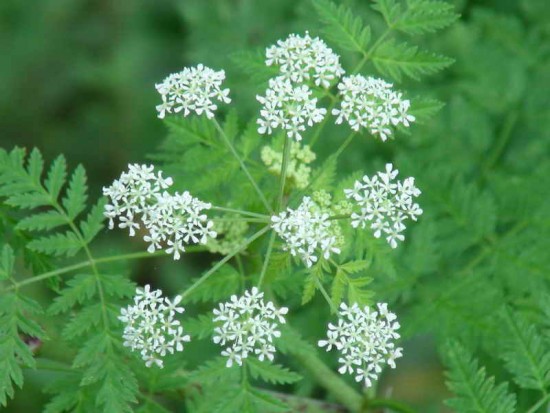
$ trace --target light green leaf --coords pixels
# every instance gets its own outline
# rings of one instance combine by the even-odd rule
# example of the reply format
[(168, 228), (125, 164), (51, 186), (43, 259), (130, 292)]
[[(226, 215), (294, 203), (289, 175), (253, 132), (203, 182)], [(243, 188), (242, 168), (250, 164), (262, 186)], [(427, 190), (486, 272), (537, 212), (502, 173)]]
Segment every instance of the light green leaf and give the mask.
[(76, 218), (86, 207), (87, 195), (87, 179), (85, 171), (82, 165), (78, 165), (72, 175), (67, 191), (66, 196), (63, 200), (63, 205), (65, 208), (70, 219)]
[(284, 367), (267, 361), (261, 361), (253, 357), (246, 359), (246, 364), (249, 368), (251, 376), (255, 379), (260, 379), (269, 383), (276, 384), (288, 384), (296, 382), (302, 379), (302, 378), (299, 374), (295, 373)]
[(62, 216), (59, 212), (51, 210), (47, 212), (34, 214), (24, 218), (16, 224), (16, 229), (26, 231), (47, 231), (63, 225), (67, 224), (66, 218)]
[(313, 0), (312, 3), (322, 23), (326, 26), (324, 32), (327, 38), (332, 41), (340, 47), (346, 50), (358, 52), (364, 54), (371, 38), (371, 34), (370, 27), (365, 25), (360, 17), (355, 14), (352, 10), (342, 4), (338, 5), (328, 0)]
[(71, 256), (75, 255), (82, 247), (81, 242), (73, 232), (67, 232), (64, 234), (57, 234), (36, 239), (32, 241), (27, 245), (29, 249), (51, 255), (56, 256), (63, 256), (61, 255)]
[(66, 161), (63, 155), (59, 155), (54, 161), (48, 172), (47, 177), (45, 181), (45, 186), (52, 198), (56, 201), (62, 188), (66, 181), (67, 175), (66, 165)]

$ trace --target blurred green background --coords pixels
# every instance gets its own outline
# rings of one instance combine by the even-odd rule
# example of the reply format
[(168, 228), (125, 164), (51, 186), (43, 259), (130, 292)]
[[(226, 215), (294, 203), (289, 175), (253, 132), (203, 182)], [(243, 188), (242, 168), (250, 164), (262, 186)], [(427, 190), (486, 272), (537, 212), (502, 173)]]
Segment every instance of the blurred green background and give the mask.
[[(266, 47), (291, 32), (315, 31), (316, 25), (308, 0), (135, 0), (43, 0), (30, 3), (17, 0), (2, 0), (0, 5), (0, 142), (2, 147), (38, 146), (48, 160), (63, 152), (72, 166), (82, 162), (87, 169), (93, 196), (99, 196), (101, 187), (120, 174), (128, 163), (145, 161), (163, 139), (166, 129), (156, 117), (155, 105), (159, 102), (154, 85), (170, 73), (200, 62), (218, 69), (225, 68), (233, 97), (245, 118), (252, 117), (257, 109), (253, 88), (231, 55), (245, 49)], [(455, 5), (463, 19), (442, 34), (424, 41), (428, 46), (456, 59), (455, 65), (420, 86), (421, 90), (448, 104), (430, 123), (416, 129), (410, 142), (399, 147), (396, 155), (410, 147), (445, 164), (466, 175), (475, 171), (470, 164), (463, 162), (464, 157), (481, 157), (509, 120), (510, 107), (520, 114), (521, 130), (513, 119), (514, 134), (504, 157), (510, 160), (507, 169), (519, 172), (529, 168), (530, 162), (546, 162), (549, 149), (549, 103), (550, 65), (549, 60), (550, 6), (547, 0), (455, 0)], [(406, 356), (398, 371), (386, 377), (394, 394), (416, 406), (422, 413), (444, 411), (441, 401), (446, 396), (441, 369), (431, 340), (420, 337), (408, 343)], [(17, 398), (5, 411), (35, 412), (43, 399), (39, 389), (43, 378), (38, 372), (26, 384), (26, 394), (34, 394), (37, 400)], [(365, 156), (357, 151), (351, 155), (347, 173), (365, 164)], [(365, 16), (372, 12), (368, 1), (345, 1)], [(157, 266), (148, 261), (135, 270), (139, 277), (146, 279)], [(377, 156), (384, 158), (394, 156), (377, 147)], [(438, 139), (446, 144), (432, 152), (430, 148)], [(174, 269), (162, 270), (168, 284)], [(513, 154), (516, 150), (527, 162), (514, 161)], [(411, 82), (400, 87), (415, 89), (419, 84)]]

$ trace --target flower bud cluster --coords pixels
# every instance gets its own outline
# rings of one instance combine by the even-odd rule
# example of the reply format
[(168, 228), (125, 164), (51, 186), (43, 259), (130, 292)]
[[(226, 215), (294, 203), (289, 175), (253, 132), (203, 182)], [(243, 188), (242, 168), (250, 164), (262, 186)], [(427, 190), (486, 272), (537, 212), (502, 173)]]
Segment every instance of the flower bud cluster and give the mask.
[(176, 113), (183, 112), (183, 116), (187, 116), (193, 112), (199, 115), (206, 114), (207, 118), (212, 118), (217, 107), (215, 101), (226, 103), (230, 103), (231, 99), (228, 97), (229, 89), (222, 89), (222, 83), (225, 78), (225, 71), (217, 71), (200, 64), (195, 67), (185, 68), (180, 72), (171, 74), (162, 81), (164, 82), (154, 85), (162, 98), (162, 103), (156, 107), (160, 119), (164, 118), (167, 113)]
[(283, 76), (296, 83), (303, 83), (313, 78), (316, 86), (321, 86), (328, 89), (332, 83), (343, 75), (344, 71), (339, 61), (340, 57), (331, 50), (323, 40), (317, 37), (311, 38), (308, 32), (303, 37), (296, 34), (291, 34), (287, 39), (278, 41), (277, 44), (270, 47), (266, 50), (266, 65), (269, 66), (275, 65), (279, 66), (280, 71)]
[(393, 134), (393, 128), (400, 124), (408, 128), (411, 122), (415, 122), (415, 117), (409, 113), (410, 101), (403, 98), (402, 94), (393, 90), (393, 85), (382, 80), (371, 77), (366, 78), (360, 75), (352, 75), (343, 78), (338, 87), (339, 93), (342, 98), (341, 106), (332, 110), (332, 114), (337, 116), (336, 124), (340, 124), (345, 120), (353, 130), (358, 131), (362, 128), (368, 129), (371, 134), (377, 136), (384, 141)]
[(295, 210), (289, 208), (278, 215), (272, 216), (272, 227), (276, 232), (285, 242), (284, 249), (289, 251), (294, 256), (300, 257), (307, 267), (311, 267), (315, 263), (316, 263), (321, 255), (327, 260), (331, 254), (340, 254), (340, 249), (338, 246), (338, 235), (333, 226), (333, 221), (329, 220), (330, 216), (326, 209), (322, 209), (309, 197), (304, 197), (299, 207)]
[[(299, 142), (291, 142), (290, 154), (287, 166), (286, 181), (287, 185), (300, 189), (304, 189), (309, 185), (311, 172), (311, 168), (307, 165), (313, 162), (316, 158), (315, 153), (311, 151), (310, 147), (307, 145), (302, 146)], [(270, 146), (263, 146), (261, 153), (261, 159), (268, 168), (268, 171), (276, 175), (280, 175), (282, 167), (283, 157), (283, 153), (275, 150)]]
[(190, 341), (190, 336), (185, 334), (179, 320), (174, 315), (184, 313), (184, 308), (177, 305), (181, 302), (181, 296), (176, 296), (173, 300), (163, 297), (161, 290), (152, 290), (148, 284), (143, 289), (137, 288), (134, 304), (121, 309), (121, 315), (117, 318), (125, 324), (123, 336), (124, 340), (124, 346), (128, 347), (133, 351), (139, 351), (148, 368), (154, 364), (162, 368), (163, 364), (162, 358), (168, 354), (183, 351), (184, 347), (183, 343)]
[(369, 223), (377, 239), (384, 233), (388, 242), (392, 248), (397, 248), (397, 242), (405, 239), (403, 232), (406, 228), (404, 221), (409, 218), (416, 221), (423, 211), (413, 200), (422, 193), (415, 185), (414, 178), (410, 177), (402, 181), (395, 181), (399, 171), (394, 169), (392, 164), (388, 163), (384, 172), (379, 172), (372, 177), (365, 175), (362, 181), (355, 181), (353, 189), (345, 189), (346, 197), (353, 200), (361, 211), (351, 213), (352, 226), (364, 228)]
[(328, 323), (327, 339), (318, 341), (318, 345), (329, 351), (334, 347), (339, 351), (340, 355), (338, 361), (340, 365), (339, 374), (353, 374), (357, 382), (363, 382), (366, 387), (371, 387), (373, 382), (377, 379), (385, 363), (395, 369), (395, 360), (402, 356), (402, 348), (396, 348), (394, 341), (401, 336), (396, 332), (400, 327), (395, 314), (388, 311), (387, 304), (383, 303), (377, 304), (377, 310), (372, 310), (368, 307), (361, 308), (356, 304), (349, 306), (342, 302), (338, 312), (338, 325)]
[(214, 321), (217, 325), (214, 330), (213, 342), (226, 348), (220, 353), (227, 358), (227, 368), (235, 364), (242, 365), (244, 359), (251, 355), (255, 356), (261, 361), (266, 359), (273, 361), (275, 352), (274, 339), (280, 337), (279, 325), (285, 323), (285, 316), (289, 310), (285, 307), (276, 308), (272, 302), (264, 302), (263, 297), (264, 293), (254, 287), (250, 291), (246, 291), (243, 296), (238, 297), (233, 295), (228, 302), (219, 304), (219, 308), (214, 310)]
[(202, 211), (211, 207), (210, 203), (205, 203), (191, 196), (188, 192), (171, 194), (164, 190), (173, 184), (172, 178), (162, 178), (162, 171), (155, 174), (153, 166), (133, 164), (129, 166), (128, 172), (122, 173), (119, 179), (115, 180), (111, 186), (103, 188), (103, 195), (110, 197), (110, 203), (105, 206), (104, 214), (109, 220), (109, 228), (114, 229), (114, 219), (118, 217), (118, 228), (128, 228), (130, 236), (134, 236), (137, 230), (143, 227), (148, 233), (142, 238), (149, 243), (148, 251), (152, 253), (163, 248), (177, 260), (187, 244), (205, 244), (209, 237), (215, 237), (216, 233), (212, 230), (213, 224)]
[(317, 98), (312, 97), (312, 90), (306, 85), (295, 85), (288, 79), (282, 76), (280, 76), (269, 80), (269, 86), (264, 96), (257, 96), (257, 100), (263, 105), (260, 111), (260, 117), (257, 121), (259, 134), (272, 134), (274, 129), (281, 129), (286, 131), (287, 137), (300, 141), (302, 137), (301, 133), (306, 130), (306, 126), (310, 127), (314, 124), (322, 121), (327, 112), (325, 108), (317, 108)]

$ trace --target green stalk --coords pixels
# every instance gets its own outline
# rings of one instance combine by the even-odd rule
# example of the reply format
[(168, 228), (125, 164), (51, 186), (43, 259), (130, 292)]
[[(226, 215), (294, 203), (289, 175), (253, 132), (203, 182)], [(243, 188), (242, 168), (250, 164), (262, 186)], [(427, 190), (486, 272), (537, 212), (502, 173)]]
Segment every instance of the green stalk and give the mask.
[(282, 209), (284, 196), (284, 191), (289, 160), (290, 154), (291, 143), (289, 138), (285, 136), (284, 139), (283, 158), (281, 168), (279, 192), (276, 210), (279, 211)]
[(276, 234), (275, 231), (272, 231), (269, 241), (267, 249), (266, 256), (263, 263), (260, 275), (258, 285), (258, 289), (262, 286), (267, 269), (272, 251), (275, 239)]
[(239, 163), (241, 168), (254, 188), (262, 202), (268, 211), (272, 214), (272, 210), (265, 196), (251, 175), (243, 160), (239, 155), (235, 148), (230, 141), (225, 132), (218, 122), (214, 117), (213, 122), (216, 128), (233, 155)]

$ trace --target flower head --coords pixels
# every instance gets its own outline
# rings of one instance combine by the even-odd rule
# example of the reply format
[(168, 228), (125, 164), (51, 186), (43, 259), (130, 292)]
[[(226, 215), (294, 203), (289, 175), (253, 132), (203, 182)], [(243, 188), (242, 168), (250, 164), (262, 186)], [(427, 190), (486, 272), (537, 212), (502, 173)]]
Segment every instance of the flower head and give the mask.
[(368, 307), (360, 308), (356, 303), (349, 307), (343, 302), (338, 311), (338, 325), (328, 324), (327, 339), (318, 341), (319, 347), (325, 347), (329, 352), (334, 346), (339, 352), (340, 374), (353, 374), (358, 382), (362, 381), (366, 387), (371, 387), (373, 381), (377, 379), (385, 363), (395, 369), (395, 359), (402, 357), (402, 348), (395, 348), (395, 342), (400, 336), (397, 332), (400, 326), (394, 313), (389, 312), (385, 303), (377, 303), (377, 310), (373, 310)]
[(411, 122), (415, 122), (415, 117), (409, 113), (410, 101), (403, 98), (401, 93), (393, 90), (393, 85), (382, 80), (371, 77), (366, 78), (360, 75), (352, 75), (343, 78), (338, 87), (342, 100), (341, 107), (332, 110), (332, 114), (337, 116), (336, 123), (340, 124), (345, 120), (353, 130), (358, 131), (362, 128), (368, 129), (370, 133), (377, 136), (383, 141), (393, 134), (393, 128), (400, 124), (408, 128)]
[(164, 363), (162, 359), (166, 354), (183, 351), (183, 343), (191, 341), (189, 335), (184, 334), (184, 330), (175, 316), (184, 312), (184, 308), (180, 306), (181, 296), (176, 296), (173, 300), (163, 297), (161, 290), (152, 290), (148, 284), (143, 289), (137, 288), (134, 304), (121, 309), (121, 315), (117, 318), (125, 324), (123, 336), (124, 340), (124, 346), (128, 347), (133, 351), (139, 351), (148, 368), (154, 364), (162, 368)]
[(289, 208), (278, 215), (272, 216), (272, 227), (276, 232), (285, 242), (284, 249), (289, 251), (294, 256), (298, 256), (303, 260), (307, 267), (311, 267), (318, 260), (321, 255), (327, 260), (332, 253), (339, 254), (337, 229), (332, 224), (327, 211), (322, 209), (309, 197), (304, 197), (302, 202), (296, 210)]
[(262, 293), (255, 286), (250, 291), (246, 291), (242, 297), (232, 296), (228, 302), (219, 304), (219, 308), (214, 310), (214, 321), (217, 325), (214, 330), (213, 342), (225, 347), (221, 354), (227, 357), (227, 368), (235, 364), (242, 365), (242, 361), (251, 355), (256, 356), (261, 362), (265, 359), (272, 361), (274, 358), (275, 348), (273, 344), (274, 339), (280, 337), (279, 325), (285, 323), (285, 316), (289, 310), (285, 307), (277, 308), (270, 302), (264, 302)]
[(103, 188), (103, 193), (110, 198), (110, 203), (106, 205), (104, 214), (109, 220), (109, 229), (114, 228), (114, 220), (118, 217), (118, 228), (128, 228), (130, 236), (134, 236), (137, 230), (143, 227), (147, 232), (143, 239), (149, 243), (148, 251), (152, 253), (159, 249), (166, 248), (166, 252), (173, 255), (175, 259), (179, 259), (181, 252), (185, 251), (185, 245), (192, 244), (205, 244), (209, 237), (215, 237), (216, 233), (212, 230), (213, 224), (202, 211), (208, 209), (212, 206), (191, 196), (188, 192), (171, 194), (164, 190), (168, 188), (173, 184), (172, 178), (162, 178), (162, 172), (155, 173), (153, 166), (141, 165), (129, 165), (129, 171), (122, 173), (119, 179), (115, 180), (111, 186)]
[(162, 81), (164, 82), (154, 85), (162, 98), (162, 103), (156, 107), (159, 114), (158, 118), (164, 118), (166, 113), (176, 113), (183, 112), (183, 116), (187, 116), (194, 111), (198, 115), (206, 114), (207, 118), (212, 118), (217, 107), (215, 101), (228, 103), (232, 100), (228, 97), (229, 89), (221, 89), (225, 76), (225, 71), (215, 71), (200, 64), (195, 67), (185, 68), (180, 72), (171, 74)]
[(419, 196), (421, 192), (415, 185), (414, 178), (410, 177), (402, 181), (397, 181), (398, 170), (394, 170), (392, 163), (387, 163), (385, 172), (379, 172), (372, 177), (364, 176), (362, 181), (355, 181), (353, 189), (345, 189), (346, 198), (354, 200), (360, 211), (351, 213), (352, 226), (364, 228), (369, 222), (375, 237), (379, 238), (383, 233), (392, 248), (396, 248), (398, 241), (404, 241), (403, 231), (407, 228), (404, 223), (407, 219), (417, 220), (417, 216), (421, 215), (423, 211), (413, 199)]
[(257, 96), (257, 100), (263, 105), (260, 111), (260, 117), (257, 121), (259, 134), (272, 134), (274, 129), (281, 129), (285, 130), (289, 138), (293, 138), (299, 141), (302, 139), (301, 133), (306, 130), (306, 125), (310, 127), (314, 124), (321, 122), (326, 114), (326, 109), (322, 108), (317, 108), (317, 98), (312, 98), (312, 92), (307, 85), (295, 85), (288, 79), (282, 76), (280, 76), (269, 80), (269, 87), (266, 91), (265, 96)]
[(336, 79), (340, 78), (344, 73), (339, 61), (339, 56), (330, 49), (323, 40), (317, 37), (312, 39), (307, 32), (303, 37), (296, 34), (291, 34), (287, 39), (278, 41), (277, 44), (270, 47), (266, 50), (266, 65), (269, 66), (275, 65), (279, 66), (280, 71), (283, 76), (296, 83), (302, 83), (313, 78), (315, 85), (329, 88), (332, 82)]

